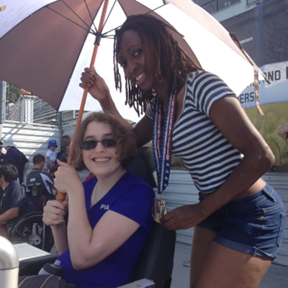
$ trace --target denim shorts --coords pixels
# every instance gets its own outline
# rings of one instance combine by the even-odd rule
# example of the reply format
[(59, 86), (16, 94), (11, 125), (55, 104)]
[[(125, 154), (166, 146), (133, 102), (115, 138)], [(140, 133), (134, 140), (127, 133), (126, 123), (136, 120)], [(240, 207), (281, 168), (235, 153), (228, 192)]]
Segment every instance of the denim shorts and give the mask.
[[(215, 242), (232, 249), (240, 252), (249, 254), (260, 257), (275, 259), (277, 251), (283, 239), (285, 228), (286, 214), (286, 210), (280, 197), (274, 189), (267, 183), (263, 190), (252, 195), (229, 203), (219, 210), (214, 213), (197, 225), (197, 226), (218, 232), (214, 240)], [(200, 193), (200, 201), (205, 199)]]

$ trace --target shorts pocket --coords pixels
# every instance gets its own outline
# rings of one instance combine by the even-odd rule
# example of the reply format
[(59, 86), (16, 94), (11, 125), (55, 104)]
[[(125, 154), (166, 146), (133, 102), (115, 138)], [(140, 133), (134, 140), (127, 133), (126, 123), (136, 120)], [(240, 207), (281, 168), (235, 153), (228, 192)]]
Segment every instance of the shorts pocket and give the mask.
[(285, 227), (286, 217), (286, 212), (284, 212), (280, 214), (280, 224), (277, 240), (277, 246), (279, 247), (281, 244), (283, 239)]

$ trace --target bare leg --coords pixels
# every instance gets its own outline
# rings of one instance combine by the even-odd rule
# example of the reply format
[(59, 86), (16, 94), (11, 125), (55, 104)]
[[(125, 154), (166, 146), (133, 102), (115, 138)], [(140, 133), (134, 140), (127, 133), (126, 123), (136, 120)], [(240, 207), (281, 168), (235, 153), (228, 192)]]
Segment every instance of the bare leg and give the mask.
[(194, 229), (194, 233), (192, 247), (191, 259), (190, 274), (190, 288), (194, 287), (198, 274), (199, 274), (203, 267), (203, 265), (207, 256), (206, 255), (213, 241), (217, 234), (216, 232), (200, 227), (195, 227)]
[(202, 269), (198, 275), (195, 285), (191, 287), (193, 288), (244, 288), (257, 288), (261, 280), (271, 264), (271, 260), (257, 257), (236, 251), (214, 242), (210, 247), (204, 263), (202, 263)]

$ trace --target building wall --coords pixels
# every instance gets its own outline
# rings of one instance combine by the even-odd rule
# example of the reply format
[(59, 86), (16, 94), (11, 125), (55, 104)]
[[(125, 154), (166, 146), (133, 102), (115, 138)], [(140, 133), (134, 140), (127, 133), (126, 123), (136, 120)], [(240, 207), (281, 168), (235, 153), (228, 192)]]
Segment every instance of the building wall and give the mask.
[(248, 10), (253, 8), (256, 5), (252, 5), (248, 6), (246, 0), (245, 0), (240, 1), (240, 2), (230, 6), (213, 14), (213, 18), (214, 17), (220, 22), (232, 17), (240, 14)]
[[(253, 8), (258, 3), (262, 2), (264, 0), (239, 0), (237, 3), (233, 4), (222, 9), (212, 13), (213, 18), (214, 17), (220, 22), (240, 14), (248, 10)], [(202, 7), (210, 13), (209, 6), (215, 2), (217, 2), (217, 0), (194, 0), (195, 3)], [(227, 4), (232, 1), (226, 0)]]
[(27, 124), (16, 122), (11, 122), (7, 121), (3, 124), (2, 133), (2, 139), (6, 140), (12, 138), (17, 148), (22, 152), (23, 152), (30, 162), (30, 166), (29, 169), (31, 169), (33, 165), (32, 162), (33, 156), (37, 154), (41, 154), (45, 156), (47, 149), (47, 145), (49, 140), (56, 140), (59, 146), (60, 142), (60, 131), (57, 126), (40, 124)]

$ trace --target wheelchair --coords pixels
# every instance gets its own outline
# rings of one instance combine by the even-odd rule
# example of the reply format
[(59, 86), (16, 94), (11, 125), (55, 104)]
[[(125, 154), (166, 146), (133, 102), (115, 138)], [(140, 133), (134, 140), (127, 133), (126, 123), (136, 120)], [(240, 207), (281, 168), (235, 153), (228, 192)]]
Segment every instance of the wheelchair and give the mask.
[(51, 228), (45, 224), (42, 220), (43, 216), (43, 208), (46, 204), (49, 199), (43, 199), (42, 204), (42, 210), (33, 203), (31, 196), (24, 185), (21, 185), (23, 190), (25, 191), (25, 201), (26, 203), (24, 208), (21, 213), (22, 215), (16, 220), (9, 223), (6, 228), (8, 237), (10, 241), (14, 244), (26, 243), (30, 245), (43, 250), (47, 252), (50, 252), (54, 244), (54, 242)]
[[(176, 238), (176, 232), (167, 230), (161, 225), (155, 222), (154, 222), (148, 238), (137, 262), (134, 270), (131, 276), (131, 282), (146, 278), (154, 281), (155, 285), (153, 288), (170, 288), (172, 280), (172, 273), (174, 261), (174, 257)], [(55, 254), (50, 254), (47, 256), (34, 258), (21, 261), (19, 268), (19, 276), (36, 275), (46, 263), (54, 263), (59, 255)], [(132, 164), (128, 169), (137, 176), (141, 177), (146, 182), (153, 187), (155, 187), (154, 179), (149, 176), (154, 170), (152, 166), (153, 160), (149, 165), (148, 160), (149, 156), (143, 153), (139, 153)], [(142, 171), (147, 172), (145, 175)]]
[[(176, 237), (176, 232), (167, 230), (161, 225), (155, 222), (154, 223), (145, 245), (141, 253), (131, 277), (131, 282), (146, 278), (154, 281), (155, 284), (152, 288), (170, 288), (172, 280), (172, 273), (174, 261), (174, 257)], [(54, 263), (58, 256), (57, 254), (50, 254), (46, 256), (23, 260), (19, 264), (19, 276), (37, 275), (43, 266), (47, 263)]]
[(8, 224), (7, 231), (8, 236), (10, 241), (14, 244), (26, 243), (30, 245), (43, 250), (47, 252), (50, 252), (54, 244), (51, 227), (45, 225), (42, 220), (43, 212), (36, 211), (25, 214), (21, 217), (12, 223)]

